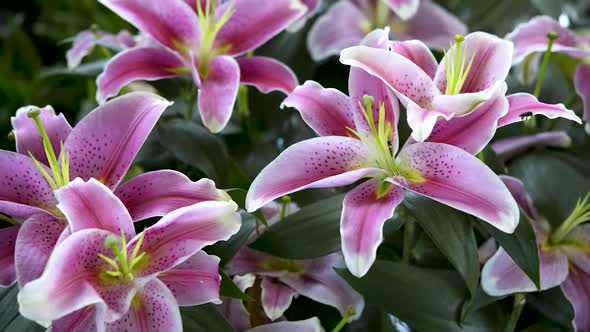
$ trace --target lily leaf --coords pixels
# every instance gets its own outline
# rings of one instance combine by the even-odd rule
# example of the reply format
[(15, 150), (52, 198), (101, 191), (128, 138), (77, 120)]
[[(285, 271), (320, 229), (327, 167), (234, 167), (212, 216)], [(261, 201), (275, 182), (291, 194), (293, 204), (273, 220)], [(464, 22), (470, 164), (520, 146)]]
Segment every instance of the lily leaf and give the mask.
[(243, 292), (233, 283), (232, 279), (228, 275), (224, 273), (222, 269), (218, 269), (221, 277), (220, 296), (227, 297), (244, 301), (253, 301), (253, 299), (249, 296)]
[(320, 257), (340, 250), (340, 217), (344, 195), (338, 195), (306, 206), (273, 225), (249, 247), (280, 257), (291, 259), (307, 259)]
[(209, 303), (192, 307), (181, 307), (180, 309), (183, 326), (183, 330), (187, 331), (204, 332), (214, 331), (225, 332), (232, 332), (233, 329), (229, 323), (216, 308), (215, 305)]

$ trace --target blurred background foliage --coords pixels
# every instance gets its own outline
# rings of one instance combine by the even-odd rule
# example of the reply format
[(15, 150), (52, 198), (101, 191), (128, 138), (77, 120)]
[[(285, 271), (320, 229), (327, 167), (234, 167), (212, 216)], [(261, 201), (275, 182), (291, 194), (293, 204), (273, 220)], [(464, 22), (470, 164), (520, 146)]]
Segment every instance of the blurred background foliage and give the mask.
[[(68, 40), (80, 31), (93, 27), (112, 33), (125, 29), (134, 32), (133, 28), (94, 0), (20, 0), (0, 3), (0, 148), (14, 150), (14, 143), (6, 139), (11, 129), (10, 118), (19, 107), (30, 104), (40, 106), (51, 105), (73, 123), (95, 107), (95, 79), (105, 61), (104, 53), (97, 49), (74, 71), (67, 70), (64, 54), (71, 44)], [(286, 147), (314, 135), (295, 111), (279, 109), (284, 95), (277, 93), (265, 95), (248, 88), (247, 103), (236, 107), (231, 123), (220, 135), (213, 135), (201, 126), (195, 112), (196, 88), (188, 78), (149, 83), (161, 94), (175, 103), (159, 123), (138, 157), (136, 171), (169, 168), (180, 170), (194, 179), (205, 176), (214, 179), (221, 188), (248, 188), (251, 179)], [(419, 215), (413, 213), (420, 226), (413, 237), (412, 266), (388, 262), (400, 260), (403, 237), (401, 216), (397, 215), (386, 225), (384, 245), (378, 250), (380, 261), (368, 276), (360, 281), (343, 272), (343, 276), (368, 297), (369, 303), (362, 320), (348, 326), (348, 331), (391, 331), (396, 322), (385, 312), (394, 312), (420, 330), (429, 330), (430, 325), (422, 312), (413, 313), (406, 308), (432, 309), (435, 316), (455, 310), (466, 297), (468, 291), (453, 268), (460, 270), (461, 262), (448, 260)], [(509, 173), (522, 179), (542, 212), (557, 224), (570, 212), (576, 200), (590, 188), (590, 141), (581, 128), (568, 121), (548, 121), (539, 118), (540, 129), (567, 129), (574, 142), (572, 149), (534, 152), (504, 165), (497, 162), (487, 149), (485, 162), (499, 173)], [(573, 29), (590, 27), (590, 0), (526, 0), (441, 0), (437, 1), (463, 20), (472, 31), (481, 30), (503, 36), (533, 16), (545, 14), (568, 22)], [(299, 33), (282, 33), (255, 53), (277, 58), (288, 64), (298, 76), (300, 83), (312, 79), (324, 85), (346, 91), (349, 68), (340, 64), (335, 57), (317, 64), (312, 61), (306, 49), (305, 37), (316, 16)], [(273, 236), (284, 236), (286, 249), (331, 250), (327, 245), (339, 246), (338, 219), (341, 202), (335, 205), (323, 204), (327, 213), (317, 212), (320, 220), (310, 220), (294, 233), (277, 229)], [(582, 104), (574, 92), (571, 80), (572, 61), (562, 56), (553, 56), (540, 99), (546, 102), (562, 102), (580, 114)], [(484, 325), (495, 331), (510, 310), (511, 300), (503, 300), (473, 315), (469, 313), (499, 299), (490, 299), (471, 289), (476, 295), (463, 307), (461, 317), (465, 330), (481, 330)], [(530, 331), (541, 325), (568, 329), (567, 313), (554, 311), (556, 304), (565, 301), (559, 290), (557, 295), (532, 295), (521, 322), (522, 326), (533, 326)], [(334, 326), (340, 318), (335, 310), (300, 297), (286, 314), (289, 319), (307, 318), (311, 312), (319, 316), (326, 327)], [(312, 190), (292, 196), (302, 206), (334, 194), (336, 190)], [(477, 231), (477, 244), (489, 233), (464, 214), (467, 219), (466, 235)], [(533, 86), (521, 86), (513, 71), (508, 80), (510, 92), (531, 91)], [(516, 125), (498, 131), (496, 138), (526, 133), (522, 126)], [(410, 134), (405, 121), (400, 121), (400, 136), (402, 140)], [(455, 213), (421, 217), (437, 222)], [(444, 289), (438, 302), (423, 300)], [(335, 0), (324, 0), (323, 11)], [(453, 313), (448, 324), (457, 327)], [(411, 212), (411, 198), (403, 210)], [(297, 250), (284, 255), (305, 255)], [(310, 234), (306, 242), (297, 234)], [(463, 270), (461, 278), (474, 277)], [(264, 250), (266, 245), (262, 240), (257, 249)], [(277, 252), (278, 247), (266, 247), (271, 252)], [(572, 310), (565, 303), (560, 310)], [(405, 300), (391, 303), (397, 297)], [(412, 280), (402, 278), (412, 274)], [(539, 311), (546, 315), (539, 318)]]

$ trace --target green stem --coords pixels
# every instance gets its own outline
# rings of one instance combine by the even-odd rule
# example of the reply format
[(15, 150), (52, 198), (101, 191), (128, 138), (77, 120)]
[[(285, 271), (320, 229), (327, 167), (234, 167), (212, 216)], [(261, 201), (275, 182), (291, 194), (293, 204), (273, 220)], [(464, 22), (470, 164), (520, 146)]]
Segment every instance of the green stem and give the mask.
[(287, 214), (288, 207), (291, 202), (291, 200), (290, 196), (286, 195), (282, 197), (282, 206), (279, 218), (279, 220), (283, 220), (284, 218)]
[(356, 313), (354, 309), (353, 308), (349, 306), (350, 307), (347, 307), (346, 313), (345, 315), (335, 328), (331, 331), (334, 332), (339, 332), (348, 322)]
[(534, 92), (534, 97), (538, 98), (542, 87), (546, 71), (548, 66), (552, 48), (555, 41), (558, 37), (558, 35), (552, 32), (547, 35), (548, 41), (547, 49), (544, 55), (542, 64)]
[(18, 226), (19, 224), (12, 219), (2, 214), (0, 214), (0, 220), (4, 221), (14, 226)]
[(414, 226), (414, 221), (410, 219), (406, 221), (404, 228), (404, 236), (403, 251), (402, 262), (406, 264), (410, 262), (411, 256), (411, 252), (413, 248), (415, 225)]
[(514, 298), (513, 309), (508, 322), (505, 329), (505, 332), (513, 332), (515, 329), (523, 309), (526, 303), (526, 299), (524, 295), (525, 294), (519, 293), (517, 294), (516, 294)]

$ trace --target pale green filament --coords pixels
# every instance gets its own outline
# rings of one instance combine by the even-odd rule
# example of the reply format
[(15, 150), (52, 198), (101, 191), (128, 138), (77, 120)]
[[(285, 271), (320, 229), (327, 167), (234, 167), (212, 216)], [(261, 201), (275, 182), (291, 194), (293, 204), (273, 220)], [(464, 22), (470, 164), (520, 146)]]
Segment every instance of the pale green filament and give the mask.
[(141, 235), (130, 257), (128, 255), (128, 250), (125, 235), (122, 231), (121, 238), (121, 245), (119, 248), (119, 241), (114, 237), (109, 237), (105, 242), (105, 247), (111, 249), (118, 261), (101, 254), (98, 254), (101, 258), (109, 264), (114, 269), (106, 271), (100, 276), (108, 280), (114, 279), (130, 281), (134, 280), (134, 273), (146, 264), (147, 258), (145, 252), (139, 254), (139, 251), (145, 236), (145, 230)]
[(28, 116), (34, 120), (41, 135), (45, 154), (47, 158), (52, 174), (52, 176), (47, 173), (43, 165), (35, 159), (35, 158), (30, 151), (29, 154), (32, 159), (39, 170), (53, 189), (56, 190), (68, 184), (70, 179), (69, 176), (69, 165), (70, 157), (69, 153), (64, 150), (63, 146), (63, 142), (60, 143), (60, 147), (62, 152), (61, 159), (61, 164), (58, 160), (50, 140), (40, 118), (40, 110), (36, 108), (28, 111)]
[(291, 197), (287, 195), (283, 196), (282, 195), (281, 201), (282, 199), (282, 205), (279, 217), (279, 220), (283, 220), (286, 215), (288, 215), (289, 211), (289, 206), (291, 203)]
[(350, 306), (349, 305), (346, 309), (345, 315), (344, 316), (337, 326), (331, 331), (334, 332), (339, 332), (348, 322), (352, 317), (356, 315), (356, 312), (354, 308)]
[(576, 206), (572, 212), (564, 222), (560, 226), (550, 237), (551, 244), (558, 244), (562, 242), (574, 228), (583, 223), (590, 220), (590, 192), (582, 199), (578, 199)]
[(383, 1), (378, 0), (375, 9), (375, 18), (376, 28), (382, 29), (383, 28), (388, 25), (387, 24), (387, 20), (389, 16), (391, 11), (387, 4)]
[(466, 58), (467, 50), (463, 48), (464, 35), (456, 35), (455, 38), (456, 43), (455, 46), (454, 62), (452, 61), (451, 52), (445, 52), (445, 64), (447, 85), (446, 90), (446, 95), (455, 95), (460, 93), (464, 83), (471, 68), (473, 63), (475, 54), (474, 53), (466, 66)]
[(210, 61), (217, 55), (227, 52), (231, 46), (229, 45), (221, 49), (214, 50), (214, 43), (217, 35), (221, 29), (229, 20), (233, 16), (235, 2), (232, 2), (222, 16), (222, 17), (217, 20), (215, 19), (217, 7), (217, 0), (207, 0), (204, 12), (197, 0), (197, 9), (201, 31), (201, 43), (200, 50), (197, 57), (199, 61), (199, 72), (203, 78), (207, 78), (208, 74), (208, 69)]

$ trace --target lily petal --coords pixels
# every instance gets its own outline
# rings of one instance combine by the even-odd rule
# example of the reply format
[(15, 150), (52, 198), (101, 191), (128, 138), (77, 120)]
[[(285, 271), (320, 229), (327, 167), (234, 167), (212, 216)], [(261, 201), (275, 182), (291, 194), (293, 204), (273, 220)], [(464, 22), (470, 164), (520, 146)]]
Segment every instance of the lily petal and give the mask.
[[(209, 66), (209, 74), (207, 78), (202, 78), (198, 95), (198, 101), (199, 111), (204, 124), (211, 132), (216, 133), (220, 131), (226, 126), (230, 119), (237, 96), (240, 80), (240, 70), (237, 62), (231, 56), (218, 56), (212, 60)], [(193, 67), (194, 72), (199, 67)]]
[(16, 281), (15, 258), (15, 245), (20, 226), (13, 226), (1, 229), (0, 230), (0, 251), (2, 254), (2, 258), (0, 258), (0, 287), (6, 287), (12, 285)]
[(17, 279), (20, 289), (29, 282), (36, 279), (41, 276), (48, 260), (61, 235), (64, 231), (66, 227), (62, 222), (52, 216), (40, 214), (36, 214), (27, 219), (20, 228), (17, 239), (16, 238), (14, 257)]
[[(26, 155), (30, 152), (34, 156), (36, 160), (48, 166), (47, 158), (45, 152), (41, 135), (33, 119), (28, 116), (29, 111), (37, 108), (34, 106), (27, 106), (19, 109), (11, 120), (15, 138), (17, 152)], [(39, 109), (40, 113), (39, 117), (54, 149), (59, 149), (61, 143), (65, 141), (72, 129), (70, 125), (65, 118), (63, 114), (56, 115), (55, 112), (51, 106), (47, 106)]]
[(348, 128), (355, 128), (353, 117), (354, 110), (349, 97), (338, 90), (330, 88), (324, 88), (318, 83), (314, 81), (306, 81), (303, 85), (296, 87), (294, 91), (282, 102), (281, 107), (292, 107), (298, 110), (306, 124), (312, 128), (319, 136), (349, 136)]
[(417, 11), (420, 4), (420, 0), (383, 0), (395, 13), (398, 16), (403, 20), (406, 20), (410, 18), (415, 15)]
[(372, 179), (363, 183), (347, 194), (344, 200), (340, 228), (342, 240), (342, 249), (347, 267), (352, 274), (360, 278), (366, 274), (376, 259), (377, 248), (383, 239), (382, 229), (385, 222), (392, 217), (394, 210), (404, 199), (404, 190), (398, 187), (391, 188), (388, 194), (378, 199), (378, 192), (382, 181), (378, 179)]
[(429, 108), (435, 96), (441, 95), (439, 91), (430, 77), (424, 70), (405, 57), (397, 53), (385, 50), (363, 46), (356, 46), (342, 50), (340, 57), (340, 61), (344, 64), (360, 68), (377, 77), (384, 81), (396, 93), (405, 107), (411, 101), (424, 108)]
[[(34, 214), (41, 213), (54, 214), (57, 202), (54, 196), (53, 191), (49, 184), (36, 166), (32, 159), (26, 156), (12, 152), (0, 150), (0, 212), (7, 215), (22, 218), (26, 218)], [(43, 165), (42, 166), (47, 173), (51, 175), (51, 171)]]
[(586, 223), (576, 227), (567, 237), (565, 243), (560, 247), (561, 251), (565, 253), (570, 261), (574, 265), (576, 269), (590, 275), (590, 255), (586, 252), (580, 249), (579, 245), (590, 245), (590, 224)]
[(78, 310), (59, 319), (53, 321), (50, 328), (46, 331), (49, 332), (74, 331), (101, 331), (97, 328), (97, 324), (96, 310), (93, 306), (89, 306)]
[[(137, 275), (143, 277), (150, 277), (167, 271), (188, 259), (206, 246), (217, 242), (226, 240), (238, 231), (241, 225), (241, 219), (237, 211), (237, 205), (232, 201), (226, 202), (206, 201), (176, 210), (164, 216), (159, 222), (145, 230), (144, 240), (140, 250), (149, 256), (147, 265)], [(133, 250), (139, 239), (139, 234), (128, 245), (129, 250)]]
[(79, 177), (86, 180), (94, 177), (111, 189), (115, 188), (125, 175), (139, 150), (162, 113), (172, 103), (154, 94), (141, 92), (133, 92), (112, 100), (94, 110), (75, 126), (64, 145), (64, 150), (70, 154), (70, 174), (72, 178)]
[(355, 315), (351, 317), (351, 321), (359, 318), (363, 311), (365, 303), (363, 297), (357, 292), (343, 279), (333, 270), (327, 269), (320, 273), (305, 273), (301, 275), (297, 275), (289, 274), (280, 278), (281, 281), (296, 291), (296, 292), (313, 300), (336, 308), (340, 312), (342, 316), (346, 315), (348, 307), (352, 307), (355, 311)]
[(547, 35), (550, 33), (555, 33), (559, 36), (555, 41), (552, 48), (552, 52), (562, 52), (576, 58), (584, 58), (590, 56), (590, 51), (578, 48), (578, 38), (574, 32), (564, 28), (555, 20), (548, 16), (537, 16), (529, 21), (518, 25), (515, 30), (506, 36), (507, 40), (513, 41), (515, 49), (514, 62), (519, 63), (527, 56), (533, 53), (546, 51), (548, 42)]
[(73, 233), (85, 229), (102, 229), (117, 234), (125, 233), (127, 240), (135, 236), (135, 230), (129, 213), (122, 202), (115, 196), (111, 190), (95, 179), (92, 178), (86, 182), (79, 178), (77, 178), (66, 186), (61, 188), (55, 193), (59, 203), (57, 206), (67, 219), (70, 228)]
[(466, 35), (468, 30), (466, 25), (448, 11), (433, 1), (427, 0), (421, 0), (419, 8), (413, 17), (402, 24), (402, 31), (398, 32), (394, 30), (391, 38), (397, 40), (410, 39), (420, 40), (430, 47), (441, 50), (448, 48), (449, 43), (455, 35)]
[(242, 55), (257, 48), (284, 30), (291, 24), (300, 18), (307, 11), (307, 7), (299, 0), (275, 0), (270, 2), (265, 0), (239, 0), (232, 7), (234, 12), (231, 18), (221, 29), (216, 38), (216, 45), (219, 50), (225, 47), (230, 47), (226, 54), (233, 56)]
[(134, 302), (127, 313), (117, 321), (107, 324), (106, 328), (106, 332), (131, 331), (153, 332), (166, 331), (182, 331), (182, 321), (178, 305), (173, 294), (162, 281), (155, 279), (148, 283), (135, 295)]
[(179, 208), (184, 207), (205, 201), (225, 201), (229, 200), (228, 195), (223, 191), (216, 188), (214, 181), (207, 179), (201, 179), (195, 182), (191, 181), (187, 176), (179, 172), (171, 170), (161, 170), (145, 173), (135, 177), (117, 188), (114, 193), (123, 203), (128, 210), (134, 222), (157, 216), (163, 216)]
[[(250, 328), (250, 316), (242, 301), (237, 299), (228, 299), (222, 303), (217, 307), (236, 332), (245, 331)], [(249, 288), (253, 286), (256, 280), (256, 276), (252, 274), (247, 274), (243, 276), (234, 276), (233, 279), (234, 284), (244, 293)]]
[(423, 142), (430, 136), (438, 121), (449, 121), (453, 118), (454, 114), (440, 111), (423, 108), (412, 102), (409, 102), (406, 107), (407, 119), (408, 124), (412, 131), (410, 139), (414, 141)]
[(164, 2), (157, 0), (98, 0), (104, 5), (121, 17), (163, 45), (171, 49), (181, 51), (188, 49), (198, 49), (200, 44), (200, 29), (198, 16), (194, 10), (185, 2), (181, 0), (173, 0)]
[[(536, 287), (526, 274), (521, 270), (503, 248), (500, 248), (484, 266), (482, 272), (482, 286), (484, 291), (488, 294), (494, 296), (500, 296), (520, 292), (530, 292), (537, 291)], [(558, 252), (545, 252), (540, 250), (539, 254), (540, 264), (541, 289), (544, 290), (560, 285), (568, 276), (568, 261), (566, 256)]]
[(274, 323), (262, 325), (256, 327), (252, 329), (248, 330), (248, 332), (274, 332), (278, 331), (283, 332), (323, 332), (324, 330), (321, 325), (320, 321), (317, 317), (313, 317), (305, 320), (299, 321), (285, 321)]
[(193, 306), (211, 302), (216, 303), (220, 303), (219, 293), (221, 279), (219, 273), (219, 265), (220, 259), (215, 256), (208, 255), (203, 251), (199, 251), (188, 259), (170, 270), (158, 276), (158, 279), (164, 283), (174, 296), (179, 306)]
[(137, 80), (145, 80), (149, 81), (175, 77), (179, 75), (179, 71), (184, 69), (185, 65), (182, 59), (178, 57), (175, 53), (163, 48), (149, 47), (139, 47), (126, 50), (119, 53), (108, 62), (103, 71), (97, 78), (97, 91), (96, 98), (99, 104), (103, 103), (109, 98), (117, 95), (123, 87)]
[(550, 119), (561, 118), (569, 119), (578, 123), (582, 123), (578, 116), (573, 111), (568, 109), (562, 104), (547, 104), (539, 102), (534, 96), (526, 93), (518, 93), (507, 96), (509, 103), (509, 109), (507, 114), (501, 118), (498, 123), (498, 127), (502, 127), (513, 123), (523, 121), (528, 119), (534, 115), (543, 115)]
[(422, 42), (418, 40), (409, 40), (407, 41), (392, 41), (390, 44), (391, 50), (407, 58), (418, 66), (427, 74), (433, 79), (438, 68), (438, 64), (434, 56), (428, 47)]
[(575, 314), (573, 323), (576, 331), (586, 331), (590, 330), (590, 274), (578, 270), (574, 270), (569, 273), (568, 277), (561, 287), (566, 297), (574, 307)]
[[(461, 89), (461, 93), (476, 93), (487, 89), (493, 86), (496, 82), (505, 80), (511, 67), (512, 61), (513, 47), (512, 43), (490, 34), (483, 32), (474, 32), (466, 36), (462, 45), (463, 50), (462, 55), (469, 62), (473, 57), (473, 62), (471, 68)], [(454, 62), (456, 55), (456, 43), (446, 54), (442, 60), (434, 79), (436, 85), (442, 91), (446, 91), (446, 61)]]
[(105, 247), (105, 241), (116, 234), (107, 231), (95, 229), (88, 229), (73, 233), (56, 247), (50, 257), (45, 270), (39, 278), (28, 283), (22, 288), (17, 297), (22, 315), (41, 324), (46, 325), (51, 321), (65, 316), (90, 305), (96, 305), (97, 311), (105, 313), (104, 319), (108, 322), (118, 319), (126, 313), (130, 305), (135, 292), (131, 285), (122, 285), (118, 283), (106, 284), (100, 280), (100, 273), (109, 269), (110, 265), (98, 255), (112, 256), (112, 252)]
[(412, 181), (399, 176), (388, 178), (388, 181), (457, 209), (473, 215), (487, 222), (506, 233), (512, 233), (518, 224), (520, 212), (517, 204), (506, 187), (496, 174), (477, 158), (463, 150), (447, 144), (425, 142), (420, 144), (414, 144), (403, 147), (398, 158), (402, 169), (408, 172), (415, 172), (420, 179)]
[(495, 90), (494, 95), (488, 100), (480, 105), (472, 112), (463, 116), (456, 116), (447, 121), (443, 120), (437, 122), (426, 141), (440, 143), (444, 143), (456, 146), (474, 155), (480, 152), (490, 142), (494, 135), (498, 126), (498, 120), (508, 112), (508, 101), (504, 95), (506, 90), (506, 84), (501, 81), (501, 88)]
[(571, 146), (572, 140), (566, 132), (562, 131), (556, 131), (554, 132), (544, 132), (534, 135), (511, 137), (495, 141), (491, 146), (500, 161), (504, 162), (522, 154), (532, 149), (541, 149), (548, 146), (551, 147), (556, 147), (567, 148)]
[(285, 64), (277, 60), (268, 57), (258, 56), (240, 58), (237, 60), (240, 70), (240, 83), (255, 86), (260, 92), (267, 93), (274, 91), (280, 91), (287, 95), (291, 93), (299, 83), (294, 72)]
[(261, 286), (262, 290), (261, 301), (264, 311), (269, 318), (273, 321), (281, 317), (291, 304), (293, 298), (297, 293), (292, 289), (282, 283), (276, 278), (267, 277), (262, 280)]
[(364, 177), (374, 174), (379, 174), (383, 172), (379, 169), (372, 167), (372, 155), (362, 141), (349, 137), (327, 136), (314, 138), (297, 143), (289, 147), (261, 171), (251, 185), (246, 198), (246, 207), (249, 212), (254, 211), (271, 201), (281, 196), (308, 188), (321, 188), (341, 186), (351, 184)]
[(500, 175), (500, 178), (504, 183), (516, 201), (519, 206), (520, 206), (530, 219), (534, 220), (540, 217), (538, 210), (536, 208), (523, 183), (520, 179), (511, 176), (505, 175)]
[(364, 37), (366, 33), (363, 29), (363, 25), (369, 25), (370, 23), (368, 19), (359, 8), (349, 1), (338, 1), (328, 9), (326, 13), (318, 18), (308, 33), (307, 42), (308, 49), (313, 60), (319, 61), (333, 55), (338, 55), (343, 49), (357, 45)]
[(590, 125), (587, 124), (590, 122), (590, 66), (581, 64), (577, 67), (574, 78), (574, 82), (576, 93), (580, 96), (582, 100), (584, 105), (584, 109), (583, 118), (586, 123), (586, 132), (590, 132)]

